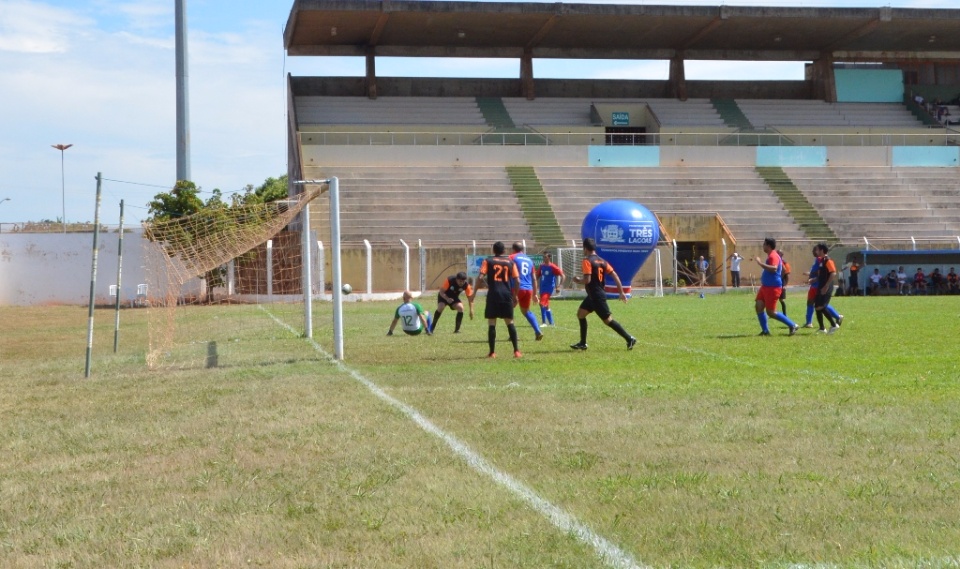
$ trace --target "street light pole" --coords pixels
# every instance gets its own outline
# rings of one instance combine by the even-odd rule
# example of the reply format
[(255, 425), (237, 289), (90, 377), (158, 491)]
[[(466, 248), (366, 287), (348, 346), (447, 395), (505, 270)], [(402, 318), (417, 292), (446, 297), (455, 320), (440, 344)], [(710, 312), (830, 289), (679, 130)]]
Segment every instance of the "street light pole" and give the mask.
[(65, 201), (65, 188), (64, 165), (64, 151), (74, 145), (72, 144), (57, 144), (52, 146), (52, 147), (61, 151), (61, 171), (62, 193), (62, 223), (63, 233), (66, 233)]

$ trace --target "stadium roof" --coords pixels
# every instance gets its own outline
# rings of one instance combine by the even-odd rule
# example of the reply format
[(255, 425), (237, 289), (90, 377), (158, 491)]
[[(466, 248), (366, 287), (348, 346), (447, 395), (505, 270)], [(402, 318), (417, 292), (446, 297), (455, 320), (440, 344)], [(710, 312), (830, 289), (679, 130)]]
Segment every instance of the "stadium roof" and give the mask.
[(602, 59), (667, 59), (811, 61), (827, 56), (836, 61), (960, 61), (960, 9), (750, 7), (540, 3), (532, 2), (474, 2), (418, 0), (294, 0), (284, 34), (284, 42), (289, 55), (348, 56), (458, 57)]

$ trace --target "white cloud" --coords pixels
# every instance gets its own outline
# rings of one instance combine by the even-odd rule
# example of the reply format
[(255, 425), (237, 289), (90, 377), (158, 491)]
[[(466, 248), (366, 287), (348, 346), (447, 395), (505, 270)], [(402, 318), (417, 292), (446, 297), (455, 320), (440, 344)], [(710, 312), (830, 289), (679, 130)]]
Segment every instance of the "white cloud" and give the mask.
[(0, 52), (27, 53), (31, 54), (46, 53), (63, 53), (69, 48), (72, 31), (90, 25), (91, 21), (85, 17), (69, 11), (38, 3), (21, 0), (0, 0)]

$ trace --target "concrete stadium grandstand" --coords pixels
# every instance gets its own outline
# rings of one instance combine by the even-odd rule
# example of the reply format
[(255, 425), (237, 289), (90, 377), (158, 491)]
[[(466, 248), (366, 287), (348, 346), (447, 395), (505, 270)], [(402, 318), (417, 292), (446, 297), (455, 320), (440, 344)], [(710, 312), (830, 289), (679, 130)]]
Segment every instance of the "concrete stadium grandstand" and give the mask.
[[(960, 20), (960, 10), (634, 5), (503, 2), (299, 0), (293, 4), (283, 37), (289, 56), (353, 56), (366, 58), (365, 77), (289, 77), (289, 176), (292, 181), (338, 177), (341, 188), (342, 241), (346, 250), (363, 248), (365, 241), (382, 250), (387, 267), (400, 252), (400, 241), (430, 249), (427, 285), (474, 248), (484, 255), (493, 241), (525, 240), (529, 250), (577, 246), (584, 215), (599, 201), (630, 198), (659, 216), (665, 255), (683, 265), (704, 254), (718, 267), (735, 249), (750, 258), (767, 235), (779, 239), (789, 258), (808, 260), (810, 244), (823, 240), (836, 247), (960, 248), (960, 130)], [(381, 57), (511, 58), (519, 62), (516, 79), (466, 79), (430, 77), (377, 77), (376, 62)], [(669, 60), (667, 80), (538, 79), (533, 72), (535, 59)], [(806, 61), (805, 80), (686, 80), (685, 60)], [(329, 235), (328, 201), (321, 197), (312, 207), (312, 223), (319, 235)], [(634, 282), (647, 284), (654, 277), (648, 265)], [(397, 288), (393, 282), (378, 282), (378, 287)], [(710, 282), (721, 285), (722, 270)]]

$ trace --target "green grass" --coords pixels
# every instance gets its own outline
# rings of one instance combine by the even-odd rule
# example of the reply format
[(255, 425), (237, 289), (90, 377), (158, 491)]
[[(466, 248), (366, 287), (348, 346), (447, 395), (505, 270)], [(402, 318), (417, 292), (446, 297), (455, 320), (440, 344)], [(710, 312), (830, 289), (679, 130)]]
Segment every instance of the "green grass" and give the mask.
[[(603, 567), (609, 565), (571, 532), (560, 530), (517, 495), (478, 471), (349, 373), (353, 371), (405, 405), (647, 567), (956, 567), (960, 560), (960, 382), (957, 338), (960, 297), (838, 298), (834, 304), (847, 316), (838, 335), (818, 338), (805, 329), (793, 338), (776, 322), (773, 337), (760, 338), (750, 294), (639, 298), (614, 306), (615, 317), (641, 340), (634, 352), (591, 315), (588, 352), (574, 352), (567, 346), (578, 339), (574, 302), (555, 301), (557, 325), (538, 343), (525, 321), (518, 321), (523, 359), (513, 360), (504, 326), (499, 325), (499, 360), (487, 361), (485, 320), (465, 321), (463, 334), (453, 335), (454, 316), (445, 312), (435, 337), (385, 336), (394, 303), (345, 304), (345, 370), (331, 363), (306, 340), (298, 357), (256, 366), (256, 343), (243, 349), (243, 362), (221, 353), (219, 368), (151, 371), (145, 367), (146, 311), (124, 311), (120, 353), (112, 354), (112, 311), (98, 311), (92, 378), (83, 380), (86, 308), (0, 308), (0, 500), (0, 567)], [(331, 354), (330, 305), (318, 303), (314, 320), (320, 350)], [(799, 291), (788, 300), (791, 317), (803, 313)]]

